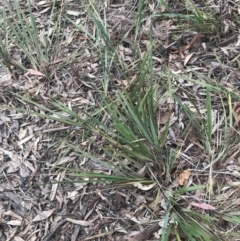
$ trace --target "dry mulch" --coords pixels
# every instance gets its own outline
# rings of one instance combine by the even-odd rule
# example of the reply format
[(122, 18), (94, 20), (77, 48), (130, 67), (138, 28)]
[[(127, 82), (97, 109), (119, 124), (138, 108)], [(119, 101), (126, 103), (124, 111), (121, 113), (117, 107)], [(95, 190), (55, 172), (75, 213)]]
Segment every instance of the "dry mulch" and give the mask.
[[(71, 181), (66, 171), (53, 169), (55, 165), (74, 168), (84, 168), (105, 171), (95, 163), (80, 157), (64, 144), (65, 139), (72, 140), (87, 152), (91, 147), (89, 140), (79, 140), (78, 134), (81, 130), (49, 120), (0, 107), (0, 118), (1, 137), (0, 144), (0, 240), (32, 241), (69, 240), (148, 240), (159, 239), (162, 231), (159, 223), (149, 224), (149, 220), (159, 219), (165, 215), (164, 198), (160, 194), (157, 207), (155, 197), (157, 190), (156, 186), (146, 193), (144, 188), (113, 186), (109, 184), (56, 183), (50, 184), (55, 181)], [(156, 45), (153, 53), (155, 78), (159, 78), (158, 71), (168, 67), (174, 74), (196, 78), (195, 70), (220, 83), (227, 88), (239, 90), (239, 62), (237, 58), (239, 51), (239, 41), (238, 22), (233, 19), (230, 13), (238, 13), (238, 5), (233, 3), (224, 5), (211, 3), (216, 12), (224, 16), (222, 35), (212, 34), (190, 30), (183, 34), (177, 22), (170, 19), (163, 19), (153, 16), (158, 13), (163, 13), (167, 10), (153, 1), (153, 5), (148, 6), (152, 12), (144, 18), (138, 37), (139, 47), (142, 54), (146, 53), (149, 42), (148, 31), (150, 23), (154, 23), (152, 32)], [(81, 108), (89, 109), (98, 104), (98, 96), (93, 85), (101, 88), (103, 69), (94, 45), (86, 34), (80, 31), (70, 35), (73, 25), (69, 23), (63, 31), (66, 37), (61, 47), (61, 52), (51, 56), (51, 63), (46, 63), (46, 70), (52, 78), (46, 78), (37, 74), (25, 73), (13, 67), (12, 74), (0, 68), (1, 104), (38, 111), (39, 109), (24, 101), (12, 93), (30, 98), (50, 108), (49, 100), (54, 99), (67, 104), (76, 111)], [(188, 186), (200, 177), (202, 185), (208, 183), (208, 162), (201, 137), (193, 125), (184, 138), (179, 124), (185, 126), (185, 115), (167, 99), (161, 110), (160, 123), (163, 127), (171, 113), (171, 126), (168, 137), (169, 148), (182, 142), (182, 152), (179, 157), (177, 170), (169, 182), (169, 189), (179, 186)], [(106, 6), (97, 6), (101, 9), (105, 8), (109, 32), (112, 42), (125, 66), (130, 66), (126, 74), (129, 79), (134, 79), (136, 68), (133, 64), (136, 60), (132, 50), (137, 13), (135, 1), (130, 1), (126, 4), (121, 1), (107, 1)], [(219, 166), (215, 167), (214, 179), (217, 185), (227, 184), (238, 185), (240, 157), (237, 144), (231, 155)], [(198, 100), (201, 113), (206, 113), (205, 92), (201, 85), (177, 77), (173, 82), (173, 87), (180, 99), (194, 111), (188, 98), (191, 97)], [(96, 34), (96, 27), (90, 19), (82, 5), (73, 1), (66, 1), (66, 15), (77, 23), (81, 22), (90, 33)], [(34, 15), (38, 21), (38, 28), (47, 30), (48, 9), (52, 4), (48, 1), (36, 1), (32, 6)], [(125, 78), (115, 67), (112, 67), (110, 89), (130, 88)], [(223, 113), (220, 97), (213, 96), (214, 101), (213, 110), (214, 115), (213, 124), (216, 136), (217, 135)], [(24, 63), (24, 55), (12, 42), (8, 52), (14, 60)], [(78, 58), (58, 69), (58, 64), (66, 61), (68, 54), (79, 48)], [(234, 196), (234, 201), (239, 198), (238, 190), (226, 189), (223, 196)], [(239, 124), (239, 102), (233, 105), (235, 117), (235, 129)], [(184, 5), (174, 0), (173, 9), (184, 9)], [(229, 228), (228, 224), (219, 222), (220, 231), (224, 232)], [(200, 199), (205, 193), (197, 193), (195, 197)], [(225, 200), (226, 206), (231, 204)], [(26, 8), (23, 2), (21, 7)]]

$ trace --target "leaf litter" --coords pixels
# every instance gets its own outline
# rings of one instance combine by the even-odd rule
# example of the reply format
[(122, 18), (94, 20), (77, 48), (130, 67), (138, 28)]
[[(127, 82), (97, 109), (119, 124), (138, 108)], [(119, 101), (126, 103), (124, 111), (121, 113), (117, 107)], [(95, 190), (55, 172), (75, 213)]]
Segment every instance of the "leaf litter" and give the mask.
[[(151, 224), (153, 218), (163, 219), (167, 212), (165, 196), (155, 200), (156, 183), (143, 184), (135, 181), (130, 186), (116, 187), (103, 183), (93, 184), (71, 183), (65, 171), (52, 169), (56, 164), (61, 166), (96, 170), (100, 173), (112, 173), (100, 165), (80, 157), (65, 144), (64, 139), (75, 140), (82, 129), (73, 128), (55, 121), (28, 114), (23, 114), (1, 107), (0, 118), (1, 135), (0, 198), (1, 228), (1, 240), (39, 240), (46, 241), (55, 239), (72, 240), (108, 240), (152, 240), (159, 237), (164, 225), (159, 223)], [(146, 4), (151, 14), (146, 14), (138, 36), (139, 50), (142, 56), (146, 53), (150, 41), (148, 30), (153, 21), (152, 35), (157, 44), (153, 52), (154, 67), (156, 78), (160, 75), (158, 71), (167, 66), (174, 75), (172, 83), (174, 89), (177, 85), (176, 94), (184, 104), (180, 107), (176, 100), (166, 99), (160, 109), (158, 119), (164, 134), (164, 126), (169, 122), (166, 145), (171, 149), (181, 143), (175, 169), (167, 182), (167, 189), (172, 190), (187, 183), (186, 188), (192, 183), (206, 185), (211, 177), (220, 190), (215, 190), (215, 195), (210, 204), (204, 202), (208, 193), (198, 192), (191, 196), (189, 191), (182, 195), (181, 200), (188, 199), (190, 205), (206, 210), (217, 210), (232, 205), (232, 209), (236, 208), (239, 196), (234, 189), (222, 186), (238, 184), (239, 172), (239, 155), (237, 138), (239, 121), (238, 102), (234, 102), (230, 118), (235, 118), (233, 125), (235, 130), (230, 135), (229, 152), (221, 148), (222, 122), (227, 107), (222, 97), (212, 94), (212, 124), (217, 127), (212, 133), (215, 144), (211, 156), (217, 159), (211, 160), (203, 142), (200, 125), (198, 130), (191, 122), (188, 132), (184, 133), (187, 117), (183, 110), (190, 110), (195, 113), (196, 120), (200, 118), (200, 113), (207, 116), (207, 109), (205, 101), (206, 93), (205, 87), (211, 84), (218, 89), (218, 83), (230, 91), (239, 91), (239, 50), (237, 24), (227, 13), (239, 11), (237, 4), (226, 4), (225, 8), (221, 9), (221, 4), (211, 3), (215, 11), (225, 17), (223, 24), (223, 36), (216, 33), (206, 34), (189, 27), (186, 32), (182, 31), (179, 24), (174, 19), (158, 16), (159, 12), (163, 14), (168, 10), (156, 2)], [(84, 5), (71, 1), (66, 1), (66, 15), (71, 19), (64, 28), (65, 41), (61, 43), (63, 47), (52, 53), (51, 59), (42, 63), (43, 69), (33, 69), (23, 52), (13, 43), (9, 44), (10, 71), (0, 66), (1, 103), (29, 110), (34, 110), (44, 114), (44, 110), (30, 104), (15, 96), (12, 92), (31, 98), (47, 107), (53, 108), (48, 100), (53, 99), (66, 104), (73, 110), (80, 108), (88, 110), (97, 105), (100, 100), (95, 88), (101, 88), (103, 73), (102, 63), (96, 51), (96, 46), (87, 33), (97, 36), (96, 26), (89, 18)], [(106, 12), (106, 21), (111, 40), (118, 53), (121, 64), (126, 73), (121, 73), (117, 67), (111, 69), (110, 89), (124, 87), (129, 90), (135, 83), (138, 58), (134, 55), (134, 34), (137, 16), (134, 1), (129, 1), (128, 4), (109, 1), (104, 8)], [(50, 37), (55, 24), (51, 22), (52, 28), (48, 29), (50, 1), (35, 1), (31, 6), (39, 31), (40, 43), (45, 44), (45, 36)], [(87, 137), (78, 143), (84, 151), (92, 150), (91, 144), (99, 135)], [(85, 26), (85, 31), (72, 31), (80, 21)], [(171, 8), (178, 13), (178, 9), (185, 9), (177, 0), (175, 6)], [(233, 228), (230, 224), (223, 225), (219, 222), (221, 231)], [(56, 11), (60, 11), (62, 2), (56, 0)], [(23, 11), (28, 12), (24, 1), (19, 1)], [(67, 57), (76, 50), (80, 52), (72, 59)], [(25, 65), (25, 72), (12, 61)], [(197, 109), (191, 100), (195, 100), (198, 104)], [(219, 163), (215, 160), (222, 157), (223, 161)], [(209, 169), (214, 169), (210, 178)], [(194, 83), (192, 79), (199, 80)]]

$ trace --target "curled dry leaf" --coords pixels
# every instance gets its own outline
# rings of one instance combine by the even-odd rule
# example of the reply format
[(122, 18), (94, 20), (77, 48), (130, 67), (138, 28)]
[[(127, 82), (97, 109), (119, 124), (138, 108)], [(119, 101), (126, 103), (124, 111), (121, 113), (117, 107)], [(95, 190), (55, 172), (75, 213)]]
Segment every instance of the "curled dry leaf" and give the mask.
[(173, 51), (172, 50), (172, 54), (174, 54), (185, 51), (189, 49), (194, 48), (198, 49), (201, 43), (202, 39), (204, 36), (205, 35), (198, 34), (194, 36), (191, 42), (187, 45), (177, 50)]
[(25, 76), (32, 75), (36, 76), (45, 77), (45, 74), (44, 74), (39, 71), (32, 69), (28, 69), (28, 71), (23, 75)]
[(171, 115), (173, 114), (169, 112), (171, 111), (167, 111), (159, 117), (158, 123), (161, 124), (166, 124), (167, 123), (170, 116)]
[(213, 206), (205, 203), (201, 203), (191, 202), (190, 204), (193, 206), (195, 206), (205, 210), (214, 210), (217, 209)]
[(136, 183), (133, 183), (133, 187), (134, 186), (142, 190), (147, 191), (152, 189), (156, 184), (157, 183), (153, 183), (148, 185), (144, 185), (138, 182), (134, 182)]
[(186, 180), (188, 180), (191, 173), (189, 169), (188, 169), (186, 170), (185, 170), (180, 174), (178, 182), (180, 186), (181, 185), (182, 186)]

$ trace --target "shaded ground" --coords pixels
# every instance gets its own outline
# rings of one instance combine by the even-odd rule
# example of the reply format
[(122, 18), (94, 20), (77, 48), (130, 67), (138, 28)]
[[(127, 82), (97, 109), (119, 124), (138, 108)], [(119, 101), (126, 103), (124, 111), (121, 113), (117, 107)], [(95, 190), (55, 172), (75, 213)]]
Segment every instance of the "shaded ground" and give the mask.
[[(69, 106), (81, 116), (80, 109), (91, 111), (102, 104), (95, 87), (105, 92), (103, 81), (105, 74), (96, 45), (85, 32), (99, 37), (97, 27), (90, 18), (84, 5), (73, 1), (66, 1), (63, 16), (68, 18), (61, 33), (63, 37), (51, 52), (48, 62), (43, 63), (44, 77), (38, 72), (25, 71), (18, 68), (10, 61), (11, 71), (7, 72), (4, 68), (0, 69), (1, 100), (0, 119), (1, 134), (0, 163), (0, 240), (45, 240), (160, 240), (162, 229), (161, 223), (152, 224), (151, 220), (161, 219), (167, 214), (164, 192), (174, 190), (180, 186), (205, 185), (210, 187), (208, 192), (197, 191), (193, 193), (187, 192), (180, 197), (186, 201), (184, 209), (199, 209), (192, 204), (204, 202), (212, 195), (210, 206), (205, 205), (200, 212), (212, 213), (219, 209), (230, 209), (235, 210), (239, 203), (239, 146), (238, 142), (239, 108), (239, 19), (238, 4), (230, 2), (223, 5), (209, 1), (208, 5), (220, 19), (216, 25), (196, 22), (191, 19), (178, 19), (167, 15), (167, 9), (156, 1), (147, 4), (137, 37), (139, 55), (135, 54), (134, 45), (138, 14), (137, 1), (108, 1), (100, 4), (96, 1), (91, 4), (96, 7), (102, 18), (106, 17), (107, 27), (112, 44), (117, 51), (120, 61), (112, 65), (109, 75), (108, 92), (113, 95), (116, 90), (129, 89), (136, 78), (137, 64), (147, 51), (150, 43), (149, 28), (155, 43), (153, 49), (154, 71), (154, 79), (160, 88), (163, 84), (157, 81), (163, 76), (168, 82), (168, 69), (174, 74), (171, 80), (173, 93), (194, 113), (196, 120), (207, 113), (206, 98), (206, 90), (199, 82), (219, 88), (234, 90), (236, 95), (230, 104), (234, 110), (233, 127), (227, 139), (222, 139), (224, 122), (230, 101), (212, 93), (212, 141), (214, 147), (210, 156), (205, 147), (201, 132), (203, 127), (198, 128), (188, 121), (188, 117), (183, 107), (175, 100), (168, 97), (164, 98), (164, 91), (158, 93), (161, 104), (158, 115), (160, 128), (164, 129), (170, 115), (170, 125), (166, 145), (166, 156), (181, 145), (178, 158), (170, 176), (166, 180), (162, 173), (152, 173), (164, 188), (146, 186), (70, 183), (74, 178), (68, 176), (66, 170), (53, 169), (54, 165), (111, 173), (102, 166), (89, 159), (81, 157), (64, 143), (67, 139), (83, 151), (91, 151), (92, 143), (104, 141), (97, 134), (83, 140), (81, 128), (62, 124), (51, 120), (9, 109), (6, 105), (39, 112), (45, 114), (43, 110), (21, 99), (20, 96), (28, 97), (52, 109), (49, 99), (54, 99)], [(46, 34), (51, 3), (46, 1), (35, 1), (31, 6), (40, 34)], [(28, 69), (33, 69), (26, 55), (16, 47), (13, 42), (9, 42), (8, 51), (10, 59), (21, 63)], [(239, 225), (234, 226), (222, 218), (219, 212), (219, 219), (214, 221), (219, 227), (216, 233), (223, 234), (230, 230), (238, 233)], [(187, 6), (179, 0), (169, 5), (173, 14), (188, 14)], [(54, 19), (60, 14), (61, 4), (59, 0), (56, 5)], [(74, 23), (83, 25), (85, 30), (76, 29)], [(205, 10), (201, 4), (195, 1), (199, 8)], [(27, 8), (23, 2), (22, 9), (27, 12)], [(198, 109), (192, 104), (193, 100), (198, 104)], [(234, 240), (230, 235), (224, 240)], [(105, 158), (104, 154), (97, 153), (99, 157)], [(173, 233), (170, 240), (177, 240)], [(68, 57), (76, 50), (74, 57)], [(188, 78), (197, 80), (194, 84)], [(63, 183), (50, 184), (55, 181)], [(2, 61), (6, 63), (6, 55)], [(4, 33), (0, 32), (1, 38)], [(102, 119), (107, 120), (107, 116)]]

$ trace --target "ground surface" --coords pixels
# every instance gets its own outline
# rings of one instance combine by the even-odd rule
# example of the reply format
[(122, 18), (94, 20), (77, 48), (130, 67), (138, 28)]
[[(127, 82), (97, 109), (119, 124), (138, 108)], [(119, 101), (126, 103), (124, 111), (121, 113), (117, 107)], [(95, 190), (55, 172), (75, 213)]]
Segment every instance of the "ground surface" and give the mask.
[[(240, 70), (238, 56), (240, 47), (239, 32), (239, 12), (240, 2), (210, 1), (207, 4), (218, 17), (220, 26), (215, 29), (209, 24), (212, 30), (202, 23), (196, 23), (191, 19), (183, 20), (169, 15), (159, 16), (169, 12), (159, 1), (146, 1), (146, 7), (136, 39), (135, 30), (138, 17), (137, 1), (96, 1), (81, 3), (74, 1), (57, 1), (50, 25), (54, 28), (57, 17), (60, 13), (67, 19), (61, 31), (61, 42), (56, 38), (50, 53), (50, 57), (36, 70), (24, 53), (10, 40), (7, 50), (9, 58), (24, 65), (27, 70), (21, 70), (3, 55), (1, 61), (10, 65), (10, 71), (2, 67), (0, 71), (0, 125), (1, 129), (0, 156), (0, 240), (32, 241), (69, 240), (160, 240), (163, 230), (160, 222), (151, 223), (151, 220), (159, 220), (167, 214), (164, 191), (175, 190), (179, 187), (188, 187), (196, 185), (208, 185), (207, 191), (184, 192), (178, 202), (186, 201), (183, 206), (187, 209), (195, 209), (210, 215), (218, 211), (218, 217), (213, 220), (218, 227), (214, 232), (218, 234), (225, 234), (233, 230), (237, 236), (225, 236), (224, 240), (238, 240), (239, 223), (234, 225), (221, 217), (225, 210), (237, 213), (239, 202), (239, 170), (240, 165), (238, 136), (239, 114), (239, 86)], [(55, 165), (63, 167), (97, 171), (112, 174), (109, 170), (88, 158), (84, 158), (65, 144), (66, 139), (83, 151), (90, 152), (93, 142), (105, 142), (96, 134), (84, 139), (81, 128), (11, 109), (6, 106), (30, 110), (45, 114), (45, 110), (21, 99), (22, 95), (53, 110), (50, 100), (56, 100), (69, 106), (81, 116), (81, 109), (91, 110), (102, 105), (97, 88), (104, 92), (104, 80), (105, 73), (96, 44), (86, 32), (98, 37), (98, 28), (89, 16), (86, 7), (94, 6), (102, 19), (106, 18), (106, 25), (113, 47), (117, 50), (120, 61), (111, 67), (107, 90), (111, 96), (118, 90), (129, 89), (136, 78), (138, 69), (137, 64), (147, 51), (150, 45), (149, 28), (154, 42), (152, 57), (154, 61), (153, 79), (162, 89), (162, 83), (158, 82), (161, 77), (160, 72), (165, 74), (166, 82), (170, 81), (172, 85), (172, 92), (194, 113), (197, 121), (201, 115), (207, 116), (206, 95), (206, 85), (223, 91), (236, 92), (230, 103), (226, 95), (217, 95), (215, 91), (210, 94), (212, 101), (212, 123), (211, 156), (207, 150), (200, 130), (188, 121), (189, 116), (183, 113), (183, 107), (168, 96), (164, 97), (164, 91), (159, 91), (159, 127), (163, 129), (171, 116), (165, 151), (167, 153), (179, 146), (177, 160), (168, 178), (157, 172), (152, 174), (157, 177), (163, 188), (106, 183), (72, 183), (65, 169), (54, 169)], [(40, 39), (47, 34), (52, 1), (31, 1), (31, 7), (36, 21)], [(188, 15), (188, 9), (183, 1), (169, 1), (170, 13)], [(232, 125), (227, 138), (222, 138), (230, 106), (233, 114)], [(178, 237), (172, 232), (170, 240), (186, 240), (182, 234)], [(28, 6), (24, 3), (20, 3), (22, 10), (28, 14)], [(135, 42), (138, 43), (138, 57), (134, 55)], [(100, 151), (97, 155), (104, 160), (105, 156)], [(201, 1), (193, 1), (201, 9)], [(168, 78), (168, 69), (175, 75)], [(0, 36), (4, 39), (4, 30), (0, 31)], [(85, 28), (76, 29), (77, 24)], [(197, 109), (192, 103), (193, 99), (197, 105)], [(33, 51), (35, 58), (37, 53)], [(195, 79), (195, 83), (190, 80)]]

